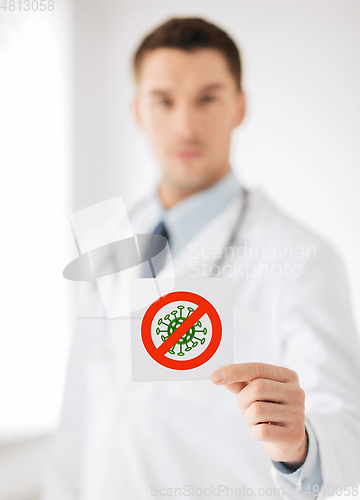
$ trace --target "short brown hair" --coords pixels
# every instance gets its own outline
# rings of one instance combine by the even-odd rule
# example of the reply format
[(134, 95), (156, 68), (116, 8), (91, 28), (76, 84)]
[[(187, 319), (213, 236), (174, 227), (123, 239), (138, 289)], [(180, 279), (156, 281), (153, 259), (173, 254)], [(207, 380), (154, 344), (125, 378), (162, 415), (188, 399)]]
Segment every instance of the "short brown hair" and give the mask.
[(227, 60), (231, 74), (233, 75), (236, 81), (238, 88), (241, 89), (241, 72), (242, 72), (240, 55), (237, 46), (227, 33), (216, 26), (200, 18), (172, 18), (157, 28), (146, 36), (139, 46), (134, 55), (133, 62), (133, 67), (135, 78), (138, 79), (141, 63), (146, 53), (159, 48), (175, 48), (189, 52), (203, 48), (211, 48), (219, 50)]

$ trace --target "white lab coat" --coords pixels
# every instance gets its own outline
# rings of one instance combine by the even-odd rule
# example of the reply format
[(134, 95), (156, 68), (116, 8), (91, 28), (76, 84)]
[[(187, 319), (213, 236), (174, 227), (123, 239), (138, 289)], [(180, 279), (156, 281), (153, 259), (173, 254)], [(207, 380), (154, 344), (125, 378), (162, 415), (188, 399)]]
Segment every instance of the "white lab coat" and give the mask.
[[(224, 388), (215, 386), (209, 381), (177, 382), (133, 382), (131, 378), (130, 326), (127, 320), (74, 320), (74, 334), (60, 425), (55, 439), (44, 490), (45, 500), (105, 500), (126, 499), (143, 500), (156, 497), (176, 498), (185, 485), (201, 488), (187, 498), (205, 498), (211, 495), (207, 487), (222, 485), (229, 488), (227, 498), (232, 498), (230, 489), (244, 488), (252, 488), (255, 495), (260, 488), (273, 488), (277, 480), (273, 465), (263, 452), (261, 444), (253, 439), (238, 410), (235, 396)], [(260, 190), (250, 191), (248, 213), (234, 247), (243, 246), (246, 239), (252, 247), (277, 247), (276, 259), (262, 260), (263, 265), (285, 264), (279, 254), (289, 249), (315, 247), (317, 256), (295, 261), (304, 269), (300, 277), (270, 276), (262, 275), (247, 277), (239, 272), (234, 277), (234, 363), (254, 361), (289, 367), (297, 372), (306, 396), (306, 414), (318, 438), (325, 497), (330, 485), (350, 485), (360, 483), (360, 364), (358, 340), (354, 324), (345, 272), (338, 255), (329, 244), (282, 213)], [(225, 244), (237, 218), (242, 201), (237, 197), (194, 238), (197, 250), (206, 247), (206, 255)], [(91, 283), (71, 283), (77, 292), (76, 316), (105, 315), (96, 286)], [(188, 246), (175, 257), (173, 262), (176, 276), (195, 276), (194, 245), (191, 252)], [(131, 215), (134, 232), (148, 232), (152, 230), (145, 203)], [(259, 265), (260, 254), (226, 261), (237, 266)], [(281, 498), (275, 489), (267, 498)]]

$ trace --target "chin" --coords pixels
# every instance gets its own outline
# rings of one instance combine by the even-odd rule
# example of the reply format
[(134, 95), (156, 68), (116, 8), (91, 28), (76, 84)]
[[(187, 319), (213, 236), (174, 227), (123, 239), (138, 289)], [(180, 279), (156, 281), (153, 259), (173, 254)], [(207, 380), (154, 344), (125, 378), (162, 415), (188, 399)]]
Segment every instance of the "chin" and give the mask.
[(171, 180), (173, 184), (180, 188), (187, 189), (200, 189), (209, 184), (209, 180), (213, 177), (213, 173), (211, 169), (204, 159), (197, 159), (195, 160), (177, 160), (167, 167), (167, 177)]
[(196, 172), (192, 171), (193, 172), (186, 171), (188, 172), (172, 172), (171, 177), (172, 183), (177, 186), (177, 187), (186, 191), (195, 191), (203, 189), (211, 184), (211, 179), (214, 177), (207, 171)]

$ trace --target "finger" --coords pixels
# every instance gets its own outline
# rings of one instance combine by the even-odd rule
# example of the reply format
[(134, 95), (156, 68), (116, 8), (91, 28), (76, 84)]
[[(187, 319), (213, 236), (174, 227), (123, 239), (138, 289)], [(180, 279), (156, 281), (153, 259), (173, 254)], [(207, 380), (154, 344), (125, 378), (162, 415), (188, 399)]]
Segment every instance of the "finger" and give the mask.
[(245, 423), (251, 428), (255, 425), (272, 422), (270, 423), (283, 426), (303, 426), (305, 421), (305, 414), (304, 409), (286, 405), (280, 405), (275, 403), (259, 402), (254, 402), (248, 407), (243, 416)]
[(253, 363), (244, 363), (229, 365), (222, 368), (214, 372), (211, 377), (212, 382), (218, 385), (228, 385), (237, 382), (249, 382), (255, 379), (261, 378), (268, 379), (284, 383), (289, 382), (298, 382), (298, 377), (296, 372), (287, 368), (269, 364), (252, 362)]
[(289, 445), (294, 445), (301, 444), (303, 441), (305, 433), (305, 428), (300, 426), (296, 428), (293, 428), (284, 426), (264, 424), (254, 425), (251, 429), (251, 434), (254, 439), (260, 441), (265, 442), (269, 442), (276, 445), (281, 446), (289, 447)]
[(235, 394), (239, 394), (243, 389), (245, 387), (248, 385), (248, 382), (233, 382), (235, 383), (225, 385), (223, 386), (231, 392)]
[(255, 379), (245, 386), (238, 395), (237, 398), (240, 411), (242, 415), (251, 404), (256, 401), (270, 402), (280, 404), (290, 404), (304, 406), (305, 398), (305, 393), (297, 384), (287, 384), (266, 379)]

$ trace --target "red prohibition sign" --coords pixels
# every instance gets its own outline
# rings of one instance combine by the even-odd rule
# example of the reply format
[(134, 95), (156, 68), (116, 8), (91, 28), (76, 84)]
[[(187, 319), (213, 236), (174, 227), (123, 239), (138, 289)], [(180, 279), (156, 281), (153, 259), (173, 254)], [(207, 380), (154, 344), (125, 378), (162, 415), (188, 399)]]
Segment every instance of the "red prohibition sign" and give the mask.
[[(143, 318), (141, 326), (141, 335), (144, 346), (150, 356), (161, 365), (171, 369), (180, 370), (187, 370), (195, 368), (205, 363), (214, 355), (218, 348), (222, 337), (222, 326), (220, 318), (214, 306), (206, 299), (194, 293), (185, 291), (176, 291), (168, 294), (155, 301), (147, 310)], [(204, 314), (208, 315), (212, 325), (212, 334), (210, 342), (206, 349), (200, 354), (192, 359), (183, 361), (167, 358), (166, 354), (176, 343)], [(168, 304), (182, 300), (186, 301), (199, 305), (174, 332), (157, 348), (153, 341), (151, 333), (151, 327), (155, 316), (159, 310)]]

